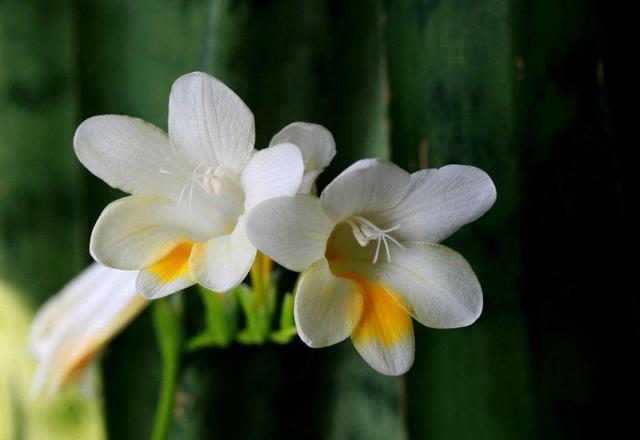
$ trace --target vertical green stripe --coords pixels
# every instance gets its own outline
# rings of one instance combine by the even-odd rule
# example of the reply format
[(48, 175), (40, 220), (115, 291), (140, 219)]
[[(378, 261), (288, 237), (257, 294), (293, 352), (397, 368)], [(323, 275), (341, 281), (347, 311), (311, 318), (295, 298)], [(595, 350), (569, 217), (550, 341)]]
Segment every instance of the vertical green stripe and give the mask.
[(45, 438), (68, 439), (104, 439), (99, 399), (88, 399), (67, 393), (47, 403), (31, 400), (29, 393), (34, 363), (26, 351), (26, 335), (32, 310), (57, 291), (83, 267), (88, 255), (79, 165), (73, 152), (72, 140), (77, 114), (78, 98), (74, 59), (75, 41), (72, 4), (68, 1), (23, 1), (3, 0), (0, 4), (0, 357), (0, 413), (0, 439), (34, 439)]
[(523, 202), (520, 183), (521, 147), (515, 138), (518, 123), (515, 84), (518, 73), (513, 33), (518, 20), (509, 1), (503, 0), (485, 0), (472, 2), (441, 1), (423, 2), (403, 1), (387, 3), (387, 40), (390, 86), (390, 118), (393, 159), (412, 171), (427, 166), (438, 167), (452, 162), (479, 166), (491, 175), (498, 189), (498, 202), (485, 217), (460, 231), (444, 243), (462, 253), (472, 265), (482, 283), (485, 301), (484, 311), (478, 322), (468, 328), (444, 331), (421, 328), (417, 331), (416, 362), (407, 377), (407, 389), (410, 432), (414, 438), (462, 439), (533, 438), (536, 419), (533, 410), (528, 332), (520, 304), (519, 279), (522, 264), (519, 213)]
[(77, 105), (73, 57), (74, 48), (72, 14), (69, 2), (60, 2), (56, 5), (44, 1), (36, 2), (3, 1), (0, 8), (0, 276), (24, 289), (35, 304), (40, 303), (78, 271), (86, 254), (84, 232), (81, 228), (82, 207), (78, 165), (71, 146)]

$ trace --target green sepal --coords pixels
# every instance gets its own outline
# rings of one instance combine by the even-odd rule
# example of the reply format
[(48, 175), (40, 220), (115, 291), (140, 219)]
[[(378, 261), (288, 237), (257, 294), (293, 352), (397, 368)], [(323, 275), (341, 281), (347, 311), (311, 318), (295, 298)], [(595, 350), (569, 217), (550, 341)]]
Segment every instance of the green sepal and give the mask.
[(245, 285), (240, 286), (238, 292), (241, 307), (245, 315), (246, 321), (246, 327), (238, 334), (237, 341), (244, 345), (262, 345), (267, 341), (270, 331), (277, 300), (275, 285), (271, 284), (267, 290), (263, 298), (258, 297), (251, 288)]

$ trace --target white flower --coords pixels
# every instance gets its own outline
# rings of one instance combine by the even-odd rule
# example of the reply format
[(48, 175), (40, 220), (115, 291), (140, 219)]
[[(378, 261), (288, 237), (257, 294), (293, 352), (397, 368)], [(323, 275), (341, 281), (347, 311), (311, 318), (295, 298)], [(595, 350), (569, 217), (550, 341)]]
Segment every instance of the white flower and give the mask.
[(248, 217), (247, 232), (259, 250), (290, 270), (303, 272), (296, 286), (295, 315), (298, 332), (305, 343), (312, 347), (324, 347), (341, 341), (349, 336), (361, 356), (374, 368), (383, 374), (396, 375), (406, 372), (414, 361), (414, 347), (412, 317), (426, 326), (437, 328), (451, 328), (469, 325), (477, 319), (482, 309), (481, 287), (471, 268), (462, 256), (448, 248), (437, 244), (465, 224), (477, 219), (491, 207), (496, 197), (495, 187), (487, 174), (475, 167), (455, 165), (419, 171), (411, 175), (390, 162), (370, 159), (356, 162), (328, 185), (319, 198), (306, 195), (274, 198), (258, 205)]
[(126, 270), (140, 270), (137, 282), (138, 291), (148, 298), (158, 298), (197, 283), (216, 291), (226, 291), (240, 283), (248, 273), (257, 251), (245, 234), (245, 214), (262, 201), (271, 197), (296, 194), (301, 182), (304, 168), (301, 153), (293, 144), (280, 144), (258, 151), (254, 149), (254, 122), (252, 113), (237, 95), (221, 82), (204, 73), (197, 72), (181, 76), (173, 85), (169, 101), (169, 135), (152, 125), (131, 117), (110, 115), (93, 117), (82, 123), (74, 138), (75, 151), (81, 162), (94, 174), (112, 186), (133, 194), (107, 206), (94, 227), (90, 246), (92, 257), (106, 266)]
[(136, 273), (131, 271), (122, 271), (105, 267), (94, 263), (66, 285), (61, 291), (49, 299), (37, 313), (31, 325), (28, 338), (28, 350), (37, 362), (36, 370), (32, 385), (32, 394), (50, 396), (58, 392), (63, 385), (72, 382), (79, 382), (83, 388), (90, 390), (92, 386), (93, 369), (92, 362), (100, 350), (147, 305), (148, 301), (137, 294), (135, 289)]
[(312, 192), (314, 182), (318, 176), (329, 164), (337, 152), (332, 134), (323, 126), (316, 124), (301, 122), (295, 122), (288, 125), (275, 135), (270, 142), (270, 146), (273, 146), (284, 143), (290, 143), (296, 145), (301, 151), (304, 164), (304, 174), (298, 193), (308, 193)]

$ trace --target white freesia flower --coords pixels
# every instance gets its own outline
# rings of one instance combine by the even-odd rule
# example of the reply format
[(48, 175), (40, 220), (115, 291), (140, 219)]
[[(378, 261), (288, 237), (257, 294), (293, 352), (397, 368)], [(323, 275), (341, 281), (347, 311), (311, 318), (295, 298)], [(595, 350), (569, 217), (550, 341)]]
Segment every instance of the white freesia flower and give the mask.
[(53, 396), (64, 385), (71, 382), (77, 382), (84, 388), (88, 390), (92, 389), (93, 366), (92, 362), (100, 350), (147, 305), (148, 301), (137, 294), (135, 288), (136, 272), (112, 269), (94, 263), (66, 285), (61, 291), (49, 299), (37, 313), (31, 325), (28, 338), (28, 347), (30, 354), (36, 359), (37, 364), (32, 386), (32, 394), (37, 395)]
[(93, 117), (83, 122), (76, 132), (74, 144), (77, 157), (91, 172), (112, 186), (133, 194), (107, 206), (96, 223), (91, 239), (91, 254), (99, 262), (110, 267), (126, 270), (140, 270), (137, 282), (138, 291), (148, 298), (158, 298), (197, 283), (216, 291), (226, 291), (240, 283), (248, 273), (257, 251), (245, 234), (245, 215), (257, 204), (271, 197), (296, 194), (300, 185), (304, 168), (300, 150), (291, 143), (278, 144), (259, 151), (254, 150), (254, 122), (252, 113), (237, 95), (221, 82), (206, 74), (197, 72), (181, 76), (173, 85), (169, 101), (169, 134), (136, 118), (111, 115)]
[(482, 309), (482, 294), (480, 285), (470, 266), (461, 255), (438, 243), (464, 225), (478, 218), (493, 205), (496, 195), (495, 187), (487, 174), (475, 167), (455, 165), (423, 170), (410, 174), (388, 161), (371, 159), (356, 162), (327, 186), (319, 198), (306, 195), (274, 198), (258, 205), (248, 217), (247, 232), (258, 249), (288, 269), (303, 272), (296, 286), (295, 315), (298, 332), (305, 343), (313, 348), (335, 344), (350, 336), (355, 348), (372, 367), (384, 374), (397, 375), (406, 372), (414, 361), (414, 343), (412, 317), (426, 326), (437, 328), (451, 328), (469, 325), (477, 319)]
[(275, 135), (270, 142), (270, 146), (273, 146), (284, 143), (290, 143), (296, 145), (301, 151), (304, 164), (304, 172), (302, 181), (298, 193), (311, 193), (316, 179), (329, 164), (336, 154), (336, 149), (334, 140), (331, 132), (321, 125), (302, 122), (295, 122), (288, 125)]

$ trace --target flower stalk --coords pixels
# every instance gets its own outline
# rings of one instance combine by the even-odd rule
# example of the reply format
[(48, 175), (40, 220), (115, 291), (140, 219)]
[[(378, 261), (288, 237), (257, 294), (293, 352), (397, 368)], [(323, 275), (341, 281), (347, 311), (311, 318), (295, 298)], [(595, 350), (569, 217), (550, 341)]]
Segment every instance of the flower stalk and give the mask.
[(163, 440), (167, 438), (168, 430), (171, 422), (176, 392), (183, 341), (183, 309), (182, 298), (174, 294), (173, 297), (159, 300), (154, 302), (152, 308), (154, 327), (162, 362), (162, 372), (160, 394), (155, 415), (151, 440)]
[(250, 272), (251, 285), (255, 299), (256, 305), (261, 308), (266, 307), (268, 292), (271, 286), (271, 282), (272, 260), (267, 256), (258, 251)]

